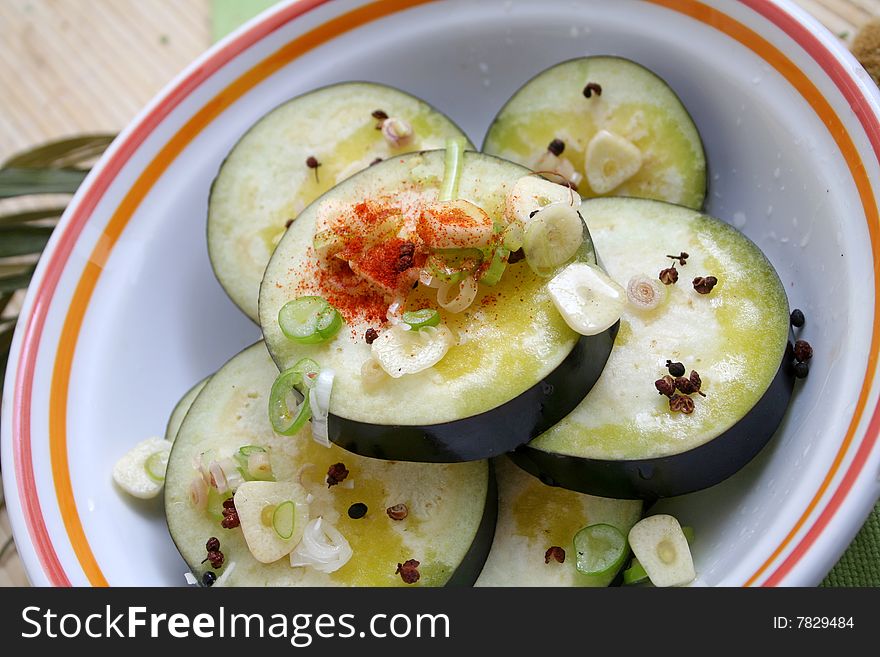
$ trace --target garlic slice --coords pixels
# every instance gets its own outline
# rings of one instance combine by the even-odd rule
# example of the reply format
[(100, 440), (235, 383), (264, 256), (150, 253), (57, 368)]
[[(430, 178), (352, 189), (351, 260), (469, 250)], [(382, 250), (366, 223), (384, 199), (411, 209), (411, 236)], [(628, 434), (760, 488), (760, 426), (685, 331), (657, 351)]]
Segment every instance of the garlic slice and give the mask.
[(447, 327), (441, 325), (436, 327), (429, 327), (418, 330), (405, 330), (400, 326), (394, 326), (382, 332), (371, 346), (372, 356), (387, 374), (396, 379), (404, 375), (417, 373), (432, 367), (444, 357), (454, 341), (453, 335)]
[(529, 175), (519, 178), (505, 199), (504, 217), (508, 223), (519, 222), (524, 226), (529, 222), (533, 213), (546, 206), (556, 203), (568, 205), (576, 209), (582, 204), (580, 195), (564, 185), (557, 184), (535, 175)]
[(634, 525), (629, 533), (628, 540), (631, 548), (653, 584), (658, 587), (673, 586), (681, 586), (692, 582), (696, 576), (692, 557), (686, 537), (677, 519), (670, 515), (660, 514), (645, 518)]
[[(309, 506), (306, 500), (306, 491), (300, 484), (293, 482), (249, 481), (241, 484), (233, 497), (234, 503), (240, 522), (241, 531), (249, 550), (254, 558), (261, 563), (271, 563), (288, 555), (298, 544), (306, 528), (309, 517)], [(272, 525), (265, 522), (266, 507), (272, 508), (288, 502), (294, 502), (294, 518), (293, 531), (289, 537), (283, 539)]]
[(130, 495), (142, 499), (148, 499), (156, 497), (162, 490), (165, 481), (158, 480), (150, 475), (147, 465), (147, 460), (154, 455), (159, 454), (167, 458), (173, 444), (159, 437), (152, 437), (137, 444), (115, 463), (112, 474), (114, 482), (124, 491)]
[(466, 200), (459, 199), (451, 201), (436, 201), (425, 204), (418, 219), (417, 228), (418, 235), (427, 246), (436, 249), (455, 249), (487, 246), (494, 238), (494, 227), (492, 219), (482, 208)]
[(604, 194), (610, 192), (628, 180), (638, 172), (642, 165), (642, 153), (637, 147), (625, 138), (603, 129), (597, 132), (590, 141), (587, 147), (585, 159), (585, 168), (587, 180), (592, 190), (598, 194)]
[(548, 291), (555, 306), (571, 329), (583, 335), (594, 335), (606, 330), (619, 320), (626, 303), (627, 297), (624, 289), (597, 267), (586, 263), (576, 262), (566, 267), (548, 283)]

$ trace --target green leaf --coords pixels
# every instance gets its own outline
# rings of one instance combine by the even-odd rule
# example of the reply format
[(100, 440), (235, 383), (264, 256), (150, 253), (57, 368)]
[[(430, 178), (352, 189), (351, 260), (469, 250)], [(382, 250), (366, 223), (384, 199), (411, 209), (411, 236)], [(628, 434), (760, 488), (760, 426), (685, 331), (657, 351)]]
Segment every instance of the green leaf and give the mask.
[(41, 253), (53, 231), (53, 226), (26, 226), (0, 226), (0, 257), (6, 257)]
[(0, 324), (0, 359), (5, 363), (11, 345), (12, 339), (16, 324), (16, 317), (10, 321), (6, 321), (2, 324)]
[(0, 316), (3, 313), (14, 295), (11, 293), (6, 293), (4, 294), (0, 294)]
[(33, 194), (51, 194), (56, 193), (73, 194), (87, 175), (87, 171), (76, 169), (45, 169), (9, 168), (0, 170), (0, 199)]
[[(25, 289), (29, 284), (35, 268), (34, 266), (28, 266), (24, 267), (18, 267), (18, 270), (12, 273), (4, 274), (0, 273), (0, 292), (4, 294), (10, 293), (20, 289)], [(0, 265), (0, 272), (6, 268), (11, 266)]]
[(26, 223), (43, 220), (60, 218), (66, 207), (53, 207), (37, 210), (12, 213), (4, 215), (0, 215), (0, 226)]
[(14, 156), (4, 163), (3, 168), (74, 168), (89, 164), (99, 156), (113, 140), (115, 136), (106, 134), (95, 134), (54, 141)]

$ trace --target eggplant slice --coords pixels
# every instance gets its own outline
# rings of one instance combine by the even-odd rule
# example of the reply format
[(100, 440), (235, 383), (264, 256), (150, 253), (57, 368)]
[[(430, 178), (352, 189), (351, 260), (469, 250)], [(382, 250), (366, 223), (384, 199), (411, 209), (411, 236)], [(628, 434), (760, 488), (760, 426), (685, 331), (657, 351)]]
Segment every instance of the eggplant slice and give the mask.
[[(277, 371), (262, 341), (235, 356), (215, 374), (194, 401), (181, 426), (170, 457), (166, 474), (165, 505), (169, 530), (181, 554), (201, 582), (207, 571), (216, 575), (218, 584), (237, 586), (406, 586), (396, 566), (411, 559), (420, 561), (418, 586), (471, 585), (478, 576), (491, 544), (495, 524), (496, 494), (489, 463), (439, 464), (398, 463), (362, 458), (334, 446), (326, 448), (313, 441), (308, 427), (295, 436), (279, 436), (272, 431), (267, 415), (268, 395)], [(191, 486), (201, 475), (195, 464), (225, 461), (246, 445), (267, 450), (274, 480), (300, 483), (310, 496), (309, 516), (331, 524), (345, 537), (354, 552), (349, 562), (336, 572), (327, 574), (308, 567), (291, 567), (287, 556), (270, 563), (259, 563), (253, 556), (240, 528), (222, 529), (222, 502), (233, 493), (212, 490), (202, 511), (191, 503)], [(218, 537), (224, 558), (222, 569), (215, 570), (205, 561), (207, 540)], [(349, 474), (332, 488), (327, 482), (329, 467), (342, 462)], [(406, 517), (395, 521), (385, 510), (399, 504), (407, 505)], [(352, 505), (366, 504), (366, 515), (351, 512)]]
[[(625, 536), (642, 515), (641, 501), (607, 499), (547, 486), (513, 465), (507, 457), (502, 456), (494, 460), (498, 484), (498, 523), (491, 551), (476, 586), (593, 586), (607, 586), (615, 578), (615, 573), (598, 576), (587, 576), (577, 572), (573, 537), (583, 527), (595, 524), (607, 524), (616, 528)], [(545, 562), (546, 551), (552, 547), (561, 547), (566, 553), (562, 564), (553, 559)]]
[(662, 200), (697, 209), (703, 206), (707, 183), (707, 164), (701, 139), (694, 123), (674, 91), (663, 80), (641, 65), (620, 57), (592, 56), (563, 62), (540, 73), (518, 90), (494, 119), (485, 138), (482, 150), (542, 172), (556, 172), (575, 183), (582, 197), (623, 196)]
[[(630, 303), (621, 319), (620, 332), (601, 378), (580, 405), (563, 421), (512, 455), (514, 461), (546, 483), (602, 496), (650, 499), (687, 493), (716, 484), (742, 468), (769, 441), (785, 414), (793, 388), (788, 301), (781, 281), (767, 258), (748, 238), (726, 223), (679, 206), (641, 199), (594, 199), (583, 204), (581, 209), (609, 275), (624, 286), (636, 275), (654, 279), (674, 262), (668, 255), (688, 254), (685, 265), (677, 263), (678, 283), (658, 286), (666, 298), (653, 310), (639, 310)], [(701, 393), (675, 393), (694, 402), (691, 414), (671, 410), (671, 400), (659, 393), (654, 383), (669, 374), (667, 360), (684, 365), (687, 379), (694, 370), (701, 379)], [(704, 295), (695, 290), (694, 278), (714, 276), (718, 284)]]
[[(499, 455), (527, 442), (566, 416), (585, 396), (601, 373), (612, 346), (616, 327), (592, 336), (581, 336), (569, 328), (552, 303), (546, 289), (547, 278), (534, 274), (526, 262), (511, 263), (495, 287), (481, 285), (470, 308), (454, 315), (437, 306), (437, 290), (421, 285), (408, 292), (407, 308), (438, 308), (442, 321), (458, 339), (439, 362), (424, 371), (371, 383), (362, 373), (362, 366), (372, 355), (365, 338), (367, 330), (387, 331), (387, 301), (370, 304), (325, 282), (332, 258), (318, 257), (313, 246), (317, 220), (325, 203), (357, 204), (367, 199), (379, 199), (400, 213), (419, 212), (420, 203), (436, 199), (444, 173), (443, 151), (407, 155), (378, 165), (349, 179), (303, 212), (282, 239), (267, 268), (261, 290), (260, 317), (266, 344), (281, 371), (308, 357), (322, 368), (336, 372), (330, 401), (329, 438), (354, 453), (378, 458), (431, 462), (469, 461)], [(500, 221), (508, 191), (528, 171), (515, 164), (470, 151), (465, 154), (458, 196), (479, 206), (492, 218)], [(320, 295), (340, 310), (347, 323), (335, 337), (322, 345), (301, 345), (287, 338), (279, 327), (279, 311), (288, 301), (304, 295)], [(578, 259), (595, 263), (597, 258), (587, 231)]]

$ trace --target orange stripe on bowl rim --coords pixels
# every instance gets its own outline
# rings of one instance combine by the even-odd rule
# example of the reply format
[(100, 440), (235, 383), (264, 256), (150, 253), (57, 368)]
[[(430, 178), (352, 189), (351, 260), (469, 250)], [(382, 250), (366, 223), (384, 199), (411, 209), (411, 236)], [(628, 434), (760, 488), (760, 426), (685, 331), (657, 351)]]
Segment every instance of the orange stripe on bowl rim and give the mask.
[[(243, 75), (212, 100), (179, 131), (148, 166), (113, 215), (104, 232), (111, 248), (146, 193), (188, 143), (215, 117), (251, 87), (300, 55), (344, 32), (371, 21), (432, 0), (383, 0), (359, 8), (333, 19), (291, 42)], [(72, 362), (79, 331), (101, 269), (90, 262), (82, 274), (64, 324), (56, 358), (51, 390), (50, 415), (50, 448), (58, 501), (71, 543), (90, 583), (104, 585), (106, 581), (89, 547), (76, 509), (67, 462), (66, 431), (67, 395)], [(876, 262), (878, 255), (878, 217), (873, 192), (855, 146), (828, 102), (804, 74), (773, 45), (740, 23), (713, 8), (693, 0), (646, 0), (712, 26), (754, 51), (780, 72), (807, 101), (829, 130), (847, 162), (864, 206)], [(791, 532), (747, 584), (753, 584), (785, 549), (815, 509), (841, 464), (854, 438), (856, 428), (864, 411), (877, 363), (878, 338), (876, 331), (872, 339), (867, 373), (852, 420), (840, 449), (821, 487)], [(284, 17), (273, 29), (327, 0), (318, 0), (304, 8), (294, 5), (275, 18)], [(240, 37), (250, 45), (266, 33), (266, 23), (261, 23)], [(825, 69), (833, 57), (819, 44), (818, 51), (809, 52)], [(857, 93), (841, 86), (841, 92), (851, 100)], [(862, 122), (877, 120), (872, 112), (859, 117)], [(779, 17), (765, 12), (767, 19), (779, 25)], [(111, 181), (118, 168), (103, 171)], [(880, 310), (875, 305), (875, 327), (880, 317)], [(875, 289), (878, 289), (878, 275), (875, 271)], [(861, 452), (871, 445), (863, 441)], [(220, 51), (214, 57), (221, 58), (226, 51)], [(745, 4), (752, 5), (754, 0), (743, 0)], [(877, 435), (865, 436), (874, 441)], [(872, 137), (875, 149), (880, 148)]]

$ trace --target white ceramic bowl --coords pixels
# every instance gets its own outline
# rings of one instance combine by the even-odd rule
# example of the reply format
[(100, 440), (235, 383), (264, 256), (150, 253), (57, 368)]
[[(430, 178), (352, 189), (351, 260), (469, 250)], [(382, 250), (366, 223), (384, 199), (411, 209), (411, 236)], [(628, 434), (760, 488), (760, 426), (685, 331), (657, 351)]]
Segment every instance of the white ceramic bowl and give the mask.
[[(880, 195), (880, 96), (869, 78), (832, 35), (788, 2), (757, 0), (573, 2), (569, 0), (506, 1), (305, 0), (273, 9), (209, 51), (166, 88), (119, 137), (83, 185), (54, 234), (31, 285), (14, 342), (3, 402), (2, 453), (7, 500), (19, 549), (34, 584), (181, 585), (185, 568), (167, 533), (160, 505), (135, 503), (113, 489), (111, 464), (135, 442), (162, 432), (169, 411), (186, 389), (260, 334), (226, 298), (211, 273), (204, 240), (208, 187), (226, 153), (242, 133), (265, 112), (294, 95), (334, 81), (364, 79), (388, 83), (423, 97), (455, 119), (478, 144), (495, 112), (519, 85), (549, 65), (582, 54), (617, 54), (642, 62), (668, 81), (691, 112), (705, 141), (710, 167), (709, 211), (741, 227), (768, 254), (785, 283), (792, 305), (807, 313), (805, 336), (816, 348), (811, 374), (799, 390), (783, 427), (767, 449), (741, 473), (713, 489), (662, 503), (698, 531), (694, 551), (700, 583), (708, 585), (816, 584), (844, 551), (880, 493), (877, 307), (880, 230), (876, 198)], [(131, 545), (150, 559), (131, 560)]]

